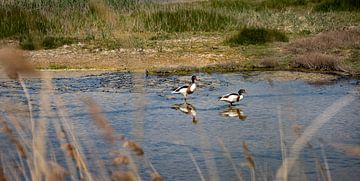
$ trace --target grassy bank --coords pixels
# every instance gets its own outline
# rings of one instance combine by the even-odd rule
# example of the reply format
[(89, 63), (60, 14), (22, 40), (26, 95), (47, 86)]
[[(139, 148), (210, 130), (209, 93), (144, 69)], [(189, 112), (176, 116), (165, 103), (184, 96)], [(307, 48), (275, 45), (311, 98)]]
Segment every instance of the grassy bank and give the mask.
[[(358, 26), (360, 21), (359, 2), (354, 0), (258, 0), (254, 1), (234, 0), (222, 1), (218, 0), (200, 1), (195, 1), (184, 3), (162, 3), (158, 1), (98, 0), (68, 0), (62, 1), (40, 0), (31, 1), (19, 0), (6, 1), (2, 0), (0, 4), (0, 39), (18, 41), (22, 49), (32, 50), (47, 49), (52, 49), (66, 45), (76, 44), (80, 42), (91, 49), (105, 49), (109, 50), (130, 49), (142, 50), (153, 49), (161, 53), (167, 48), (177, 52), (184, 51), (188, 53), (203, 54), (203, 47), (193, 47), (196, 42), (190, 41), (200, 36), (210, 39), (215, 36), (221, 39), (214, 44), (206, 46), (212, 48), (217, 54), (217, 47), (231, 46), (225, 50), (238, 55), (228, 56), (231, 58), (240, 56), (249, 62), (241, 63), (255, 67), (276, 67), (280, 65), (285, 65), (289, 67), (322, 70), (325, 66), (308, 66), (309, 62), (301, 65), (302, 59), (309, 59), (285, 47), (296, 46), (295, 42), (315, 36), (323, 32), (344, 32), (354, 26)], [(320, 59), (324, 59), (325, 64), (331, 64), (328, 60), (334, 59), (344, 61), (348, 68), (357, 68), (359, 63), (357, 62), (359, 42), (353, 42), (353, 44), (335, 50), (343, 53), (334, 53), (324, 52), (308, 55)], [(189, 38), (187, 48), (180, 47), (176, 42)], [(62, 67), (77, 68), (70, 65), (60, 65), (62, 62), (56, 62)], [(277, 51), (268, 56), (266, 52), (273, 49)], [(331, 69), (341, 70), (339, 68), (326, 68), (326, 70)], [(39, 66), (43, 68), (51, 68), (51, 66)], [(337, 63), (333, 63), (334, 67), (339, 67)], [(170, 45), (165, 42), (175, 42)], [(358, 70), (351, 70), (350, 72), (358, 72)], [(287, 54), (282, 50), (286, 50)]]

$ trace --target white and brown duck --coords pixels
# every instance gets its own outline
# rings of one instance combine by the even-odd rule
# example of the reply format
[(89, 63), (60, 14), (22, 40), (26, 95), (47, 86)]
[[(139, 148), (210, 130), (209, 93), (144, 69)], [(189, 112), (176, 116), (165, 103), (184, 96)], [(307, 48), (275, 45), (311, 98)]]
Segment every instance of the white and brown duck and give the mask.
[(239, 93), (231, 93), (224, 95), (221, 97), (219, 97), (220, 102), (221, 101), (224, 101), (230, 103), (230, 106), (233, 106), (233, 103), (238, 102), (244, 98), (243, 92), (244, 93), (245, 93), (247, 92), (243, 89), (241, 89), (237, 92)]
[(184, 96), (185, 102), (186, 100), (188, 95), (193, 93), (195, 91), (196, 87), (196, 85), (195, 80), (199, 80), (194, 74), (191, 78), (192, 82), (190, 85), (186, 85), (176, 88), (173, 92), (172, 90), (172, 94), (181, 94)]

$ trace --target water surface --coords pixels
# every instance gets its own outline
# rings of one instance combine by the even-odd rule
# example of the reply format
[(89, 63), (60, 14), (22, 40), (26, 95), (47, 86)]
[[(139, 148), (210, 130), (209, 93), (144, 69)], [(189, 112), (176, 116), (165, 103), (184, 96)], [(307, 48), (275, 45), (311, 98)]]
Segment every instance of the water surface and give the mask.
[[(333, 180), (352, 180), (360, 175), (360, 157), (347, 152), (348, 148), (360, 145), (360, 123), (359, 117), (360, 99), (356, 91), (359, 84), (359, 80), (343, 79), (322, 85), (314, 85), (302, 80), (280, 81), (271, 79), (271, 73), (260, 73), (262, 77), (270, 77), (266, 80), (258, 79), (258, 73), (251, 75), (238, 73), (222, 74), (196, 74), (201, 79), (195, 93), (190, 96), (186, 105), (181, 95), (171, 95), (172, 89), (190, 82), (190, 76), (145, 76), (140, 74), (120, 73), (106, 73), (98, 75), (92, 75), (69, 78), (54, 78), (53, 82), (55, 91), (64, 101), (67, 112), (91, 163), (94, 154), (104, 160), (111, 158), (111, 149), (124, 149), (119, 145), (110, 148), (98, 132), (81, 98), (90, 97), (96, 101), (116, 132), (141, 143), (146, 155), (142, 157), (134, 156), (143, 179), (149, 180), (150, 167), (146, 160), (150, 161), (153, 167), (167, 180), (201, 180), (198, 167), (205, 180), (238, 180), (239, 175), (245, 180), (255, 179), (260, 180), (274, 180), (277, 169), (281, 166), (283, 157), (288, 155), (295, 141), (312, 122), (337, 100), (349, 95), (355, 96), (355, 100), (340, 110), (313, 135), (310, 141), (300, 153), (300, 157), (289, 175), (289, 180), (315, 180), (327, 178), (325, 165), (327, 165)], [(25, 99), (18, 84), (14, 81), (0, 80), (0, 98), (16, 98), (24, 103)], [(236, 92), (241, 88), (246, 89), (245, 98), (233, 107), (229, 107), (227, 103), (218, 101), (218, 97), (227, 93)], [(40, 81), (30, 80), (26, 82), (34, 101), (34, 109), (37, 110)], [(250, 167), (244, 148), (246, 144), (254, 164)], [(255, 176), (251, 174), (254, 165)], [(181, 112), (186, 109), (189, 113)]]

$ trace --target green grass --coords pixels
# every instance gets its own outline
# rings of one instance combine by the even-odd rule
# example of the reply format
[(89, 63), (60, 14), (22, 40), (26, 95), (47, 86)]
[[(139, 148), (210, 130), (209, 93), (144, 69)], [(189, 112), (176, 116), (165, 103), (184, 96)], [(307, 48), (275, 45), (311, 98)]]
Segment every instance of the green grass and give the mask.
[(279, 41), (286, 42), (288, 41), (288, 37), (283, 33), (276, 30), (272, 30), (263, 28), (243, 28), (240, 32), (228, 39), (225, 43), (229, 44), (233, 46), (241, 45), (260, 44), (264, 44), (270, 42)]
[(0, 6), (0, 39), (10, 37), (16, 37), (29, 35), (32, 32), (34, 32), (42, 34), (46, 34), (49, 29), (53, 28), (52, 24), (49, 22), (45, 16), (41, 14), (39, 10), (33, 9), (34, 10), (24, 8), (20, 6), (14, 5), (10, 5), (6, 6)]
[[(86, 43), (95, 43), (112, 48), (130, 45), (126, 42), (120, 42), (129, 34), (146, 33), (155, 34), (168, 33), (172, 34), (183, 33), (209, 32), (220, 33), (226, 38), (230, 33), (243, 27), (257, 27), (267, 29), (275, 29), (288, 35), (306, 36), (325, 31), (334, 30), (360, 24), (359, 11), (353, 11), (359, 8), (358, 1), (350, 0), (339, 1), (335, 0), (257, 0), (253, 1), (237, 0), (212, 0), (205, 2), (182, 3), (176, 4), (162, 4), (150, 3), (142, 1), (118, 0), (65, 0), (61, 1), (39, 0), (30, 1), (22, 0), (0, 1), (0, 39), (12, 39), (19, 40), (23, 48), (28, 49), (54, 48), (74, 42), (71, 38), (82, 40)], [(315, 7), (328, 7), (324, 10), (340, 9), (346, 12), (335, 12), (311, 11)], [(134, 40), (133, 47), (139, 47), (139, 40)], [(254, 42), (261, 42), (264, 36)], [(255, 32), (262, 36), (262, 32)], [(157, 37), (162, 39), (165, 37)]]
[(229, 26), (235, 26), (236, 22), (234, 18), (230, 16), (224, 15), (212, 10), (194, 9), (178, 9), (174, 11), (170, 10), (162, 10), (152, 13), (148, 15), (144, 18), (144, 25), (146, 30), (150, 31), (159, 32), (163, 31), (168, 32), (176, 32), (199, 31), (203, 31), (207, 32), (212, 31), (222, 31), (228, 29)]

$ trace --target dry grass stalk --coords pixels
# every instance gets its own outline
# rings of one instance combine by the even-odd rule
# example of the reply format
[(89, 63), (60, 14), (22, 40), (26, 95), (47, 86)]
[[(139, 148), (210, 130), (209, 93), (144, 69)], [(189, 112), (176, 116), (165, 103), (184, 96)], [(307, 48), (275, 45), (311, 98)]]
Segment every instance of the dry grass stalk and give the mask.
[(94, 180), (92, 175), (89, 171), (88, 165), (85, 158), (81, 148), (77, 137), (74, 133), (75, 133), (75, 131), (70, 122), (67, 118), (69, 117), (66, 111), (65, 112), (65, 107), (63, 102), (61, 98), (55, 94), (52, 94), (55, 99), (55, 102), (58, 109), (58, 114), (59, 114), (61, 118), (61, 122), (63, 127), (66, 132), (69, 139), (69, 144), (70, 142), (73, 147), (74, 159), (79, 170), (79, 172), (81, 179), (86, 179), (90, 181)]
[(222, 139), (219, 138), (218, 141), (224, 152), (224, 156), (229, 160), (233, 168), (238, 179), (239, 180), (241, 181), (245, 179), (243, 179), (243, 174), (237, 169), (236, 164), (235, 164), (229, 151), (222, 140)]
[(150, 175), (152, 179), (150, 180), (153, 181), (164, 181), (164, 180), (160, 174), (156, 172), (151, 172)]
[[(7, 180), (4, 173), (3, 167), (0, 165), (0, 181), (7, 181)], [(1, 163), (1, 162), (0, 161), (0, 163)]]
[[(281, 108), (280, 106), (277, 107), (278, 121), (279, 126), (280, 144), (281, 148), (282, 164), (284, 164), (287, 156), (287, 148), (285, 142), (284, 136), (282, 115)], [(282, 176), (282, 180), (288, 180), (288, 170), (285, 164), (284, 171), (282, 173), (281, 178)]]
[(200, 177), (201, 181), (205, 181), (205, 179), (200, 168), (197, 163), (193, 155), (190, 151), (191, 150), (188, 150), (189, 154), (190, 157), (192, 161), (195, 166), (198, 173)]
[(317, 159), (316, 160), (316, 166), (318, 174), (320, 174), (320, 176), (318, 176), (318, 180), (326, 180), (325, 172), (325, 168), (323, 164)]
[(25, 75), (34, 75), (36, 76), (40, 74), (34, 69), (34, 67), (25, 59), (27, 59), (23, 52), (23, 51), (17, 49), (11, 48), (4, 48), (0, 49), (0, 64), (4, 65), (5, 71), (11, 79), (18, 79), (20, 74)]
[(113, 129), (106, 118), (102, 113), (101, 108), (91, 99), (89, 98), (85, 100), (85, 102), (87, 105), (89, 109), (89, 112), (93, 119), (96, 125), (101, 129), (104, 136), (110, 143), (113, 143), (115, 139), (114, 133)]
[(128, 148), (130, 148), (133, 152), (134, 150), (135, 154), (140, 156), (144, 155), (144, 152), (140, 145), (134, 141), (130, 140), (128, 141), (126, 141), (123, 145), (123, 147)]
[(295, 124), (293, 126), (292, 124), (292, 129), (294, 133), (297, 137), (300, 137), (301, 136), (301, 132), (304, 126), (303, 125)]
[(13, 131), (3, 119), (4, 118), (0, 117), (0, 122), (3, 126), (2, 130), (1, 131), (9, 138), (12, 143), (16, 146), (17, 150), (21, 156), (21, 157), (26, 158), (27, 158), (27, 154), (25, 149), (22, 145), (21, 143), (17, 138), (14, 132)]
[(128, 165), (130, 163), (130, 159), (126, 156), (124, 155), (120, 155), (118, 156), (112, 161), (113, 165), (119, 166), (122, 165)]
[(249, 148), (248, 150), (248, 146), (244, 141), (242, 145), (243, 151), (244, 152), (248, 165), (249, 168), (254, 169), (256, 168), (256, 165), (254, 160), (251, 154)]
[(76, 155), (74, 146), (68, 143), (69, 144), (65, 144), (61, 145), (61, 147), (64, 151), (65, 152), (73, 159), (75, 159), (75, 155)]
[(326, 175), (327, 181), (331, 181), (332, 179), (330, 171), (329, 166), (325, 152), (323, 144), (321, 144), (321, 151), (323, 158), (325, 166)]
[(255, 173), (255, 169), (256, 167), (255, 162), (246, 143), (244, 142), (243, 141), (242, 148), (243, 146), (243, 151), (245, 155), (247, 161), (248, 167), (249, 167), (251, 172), (250, 171), (251, 175), (251, 180), (254, 181), (256, 180)]
[(332, 105), (325, 109), (325, 111), (317, 117), (313, 121), (310, 126), (308, 126), (301, 136), (301, 137), (296, 140), (291, 149), (289, 157), (287, 157), (281, 166), (277, 171), (276, 176), (276, 180), (283, 180), (283, 176), (284, 172), (288, 169), (290, 171), (294, 165), (299, 156), (300, 152), (303, 148), (306, 145), (321, 126), (327, 122), (335, 115), (344, 107), (348, 105), (356, 99), (356, 97), (352, 95), (349, 95), (342, 97), (335, 101)]
[(339, 149), (345, 152), (345, 154), (352, 156), (355, 156), (360, 157), (360, 145), (355, 145), (341, 144), (338, 144), (334, 145), (334, 147)]
[(65, 180), (65, 176), (69, 175), (69, 173), (64, 169), (66, 168), (64, 168), (58, 164), (54, 162), (50, 162), (49, 165), (50, 166), (48, 176), (47, 175), (48, 180), (55, 181), (61, 181)]
[(118, 171), (119, 172), (114, 172), (112, 176), (112, 180), (117, 181), (134, 181), (136, 180), (134, 174), (130, 172), (126, 172)]

